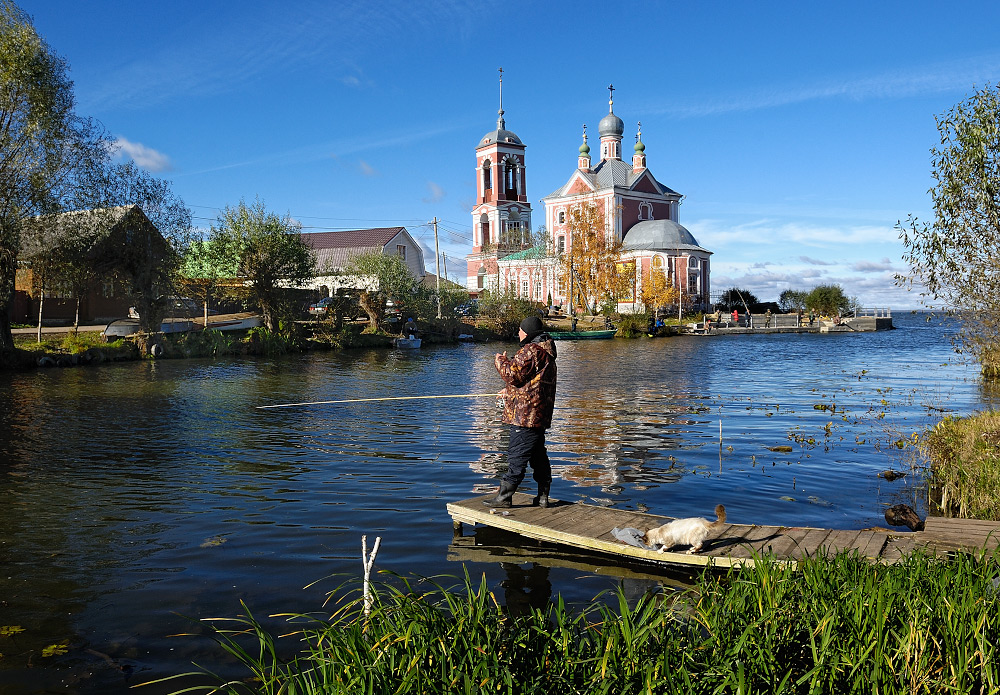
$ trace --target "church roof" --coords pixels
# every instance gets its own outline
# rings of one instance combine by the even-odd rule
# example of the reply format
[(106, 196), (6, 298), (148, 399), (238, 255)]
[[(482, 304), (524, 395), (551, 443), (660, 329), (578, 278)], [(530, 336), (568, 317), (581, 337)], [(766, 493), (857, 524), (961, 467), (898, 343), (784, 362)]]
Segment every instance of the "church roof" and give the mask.
[(507, 144), (524, 145), (519, 137), (511, 131), (499, 127), (497, 130), (486, 133), (481, 140), (478, 147), (481, 147), (496, 143)]
[(679, 251), (684, 250), (711, 253), (699, 245), (697, 241), (690, 231), (675, 221), (665, 219), (647, 220), (638, 223), (629, 229), (623, 241), (624, 250), (658, 251)]
[(565, 184), (541, 200), (568, 196), (574, 180), (577, 175), (585, 177), (598, 190), (615, 187), (622, 188), (631, 188), (639, 179), (648, 174), (662, 195), (679, 195), (678, 193), (658, 181), (645, 169), (634, 173), (632, 163), (619, 159), (604, 159), (589, 172), (579, 171), (573, 174)]
[(546, 246), (542, 245), (526, 249), (503, 256), (498, 260), (531, 260), (548, 257)]

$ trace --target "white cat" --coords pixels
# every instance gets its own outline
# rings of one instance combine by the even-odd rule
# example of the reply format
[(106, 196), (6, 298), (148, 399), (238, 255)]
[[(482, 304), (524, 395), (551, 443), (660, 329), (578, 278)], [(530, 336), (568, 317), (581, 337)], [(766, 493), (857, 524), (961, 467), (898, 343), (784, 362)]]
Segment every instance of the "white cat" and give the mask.
[(642, 536), (642, 540), (648, 545), (660, 545), (658, 552), (662, 553), (675, 545), (687, 545), (691, 546), (686, 552), (692, 554), (700, 551), (710, 532), (726, 523), (726, 511), (724, 505), (718, 504), (715, 509), (717, 517), (716, 521), (710, 522), (700, 517), (676, 519), (663, 525), (649, 530)]

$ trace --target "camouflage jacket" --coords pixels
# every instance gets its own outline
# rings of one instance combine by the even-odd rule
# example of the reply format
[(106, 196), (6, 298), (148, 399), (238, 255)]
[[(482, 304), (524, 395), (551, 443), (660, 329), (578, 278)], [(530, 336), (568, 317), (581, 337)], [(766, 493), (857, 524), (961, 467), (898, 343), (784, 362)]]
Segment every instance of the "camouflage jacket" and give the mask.
[(523, 427), (547, 429), (551, 424), (556, 392), (556, 350), (554, 341), (547, 335), (543, 333), (524, 346), (511, 358), (499, 355), (496, 365), (499, 373), (506, 385), (500, 394), (504, 401), (502, 422)]

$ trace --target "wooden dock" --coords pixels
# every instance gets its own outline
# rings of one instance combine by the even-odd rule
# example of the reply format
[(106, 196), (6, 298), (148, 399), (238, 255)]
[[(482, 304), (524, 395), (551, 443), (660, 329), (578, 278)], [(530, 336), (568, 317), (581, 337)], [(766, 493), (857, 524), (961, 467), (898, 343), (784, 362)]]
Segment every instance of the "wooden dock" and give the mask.
[(455, 524), (456, 537), (462, 536), (462, 524), (479, 524), (505, 530), (527, 538), (613, 556), (621, 560), (668, 565), (728, 567), (753, 564), (755, 558), (767, 555), (780, 562), (795, 564), (801, 559), (823, 553), (833, 554), (854, 550), (872, 562), (893, 563), (920, 547), (937, 554), (965, 550), (995, 550), (1000, 542), (1000, 522), (928, 517), (923, 531), (877, 529), (843, 530), (797, 527), (727, 524), (706, 542), (702, 552), (688, 555), (684, 546), (662, 553), (632, 546), (618, 540), (611, 533), (614, 528), (636, 528), (644, 531), (672, 520), (668, 517), (578, 503), (556, 502), (547, 509), (531, 506), (532, 495), (516, 493), (513, 508), (492, 510), (481, 503), (491, 494), (447, 504), (447, 510)]

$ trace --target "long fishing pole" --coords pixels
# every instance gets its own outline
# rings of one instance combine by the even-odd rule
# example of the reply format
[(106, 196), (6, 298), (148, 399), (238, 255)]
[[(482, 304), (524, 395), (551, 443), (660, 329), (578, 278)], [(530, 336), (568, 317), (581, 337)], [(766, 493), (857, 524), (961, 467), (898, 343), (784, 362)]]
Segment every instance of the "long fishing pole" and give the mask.
[(257, 409), (268, 409), (316, 405), (327, 404), (337, 404), (365, 402), (393, 401), (427, 399), (456, 398), (495, 397), (501, 395), (497, 392), (492, 393), (460, 394), (439, 395), (366, 398), (335, 400), (280, 404), (257, 406)]

